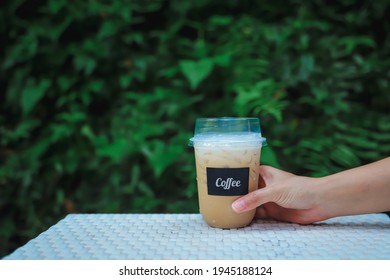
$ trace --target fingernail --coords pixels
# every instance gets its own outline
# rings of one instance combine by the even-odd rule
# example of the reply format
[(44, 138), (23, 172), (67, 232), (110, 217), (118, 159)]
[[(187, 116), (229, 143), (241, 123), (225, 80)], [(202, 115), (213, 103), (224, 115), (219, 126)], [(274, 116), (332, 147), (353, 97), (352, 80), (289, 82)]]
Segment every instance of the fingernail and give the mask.
[(234, 201), (232, 205), (233, 210), (237, 212), (241, 212), (241, 211), (245, 210), (246, 206), (246, 203), (242, 200), (236, 200), (238, 201)]

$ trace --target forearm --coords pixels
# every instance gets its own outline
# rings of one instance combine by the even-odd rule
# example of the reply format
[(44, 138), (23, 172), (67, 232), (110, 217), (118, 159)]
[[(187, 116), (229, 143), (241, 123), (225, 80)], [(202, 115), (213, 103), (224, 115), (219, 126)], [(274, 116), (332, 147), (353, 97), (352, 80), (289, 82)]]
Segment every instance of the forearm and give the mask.
[(390, 209), (390, 156), (388, 158), (363, 166), (345, 171), (321, 178), (319, 186), (319, 193), (318, 198), (320, 207), (325, 216), (329, 218), (339, 216), (371, 213), (389, 211)]

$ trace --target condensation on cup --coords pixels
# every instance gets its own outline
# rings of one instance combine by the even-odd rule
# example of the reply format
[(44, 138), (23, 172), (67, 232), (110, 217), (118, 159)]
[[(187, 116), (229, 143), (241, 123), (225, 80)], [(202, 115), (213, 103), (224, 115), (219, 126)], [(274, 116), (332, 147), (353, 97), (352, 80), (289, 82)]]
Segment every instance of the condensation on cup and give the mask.
[(266, 143), (266, 139), (261, 135), (260, 122), (259, 118), (236, 118), (225, 117), (221, 118), (200, 118), (196, 120), (194, 136), (190, 140), (189, 145), (194, 147), (195, 153), (198, 192), (199, 206), (200, 213), (207, 224), (212, 227), (223, 228), (237, 228), (244, 227), (251, 223), (255, 214), (255, 210), (239, 214), (233, 211), (231, 206), (233, 201), (242, 196), (257, 189), (258, 185), (259, 169), (261, 149)]

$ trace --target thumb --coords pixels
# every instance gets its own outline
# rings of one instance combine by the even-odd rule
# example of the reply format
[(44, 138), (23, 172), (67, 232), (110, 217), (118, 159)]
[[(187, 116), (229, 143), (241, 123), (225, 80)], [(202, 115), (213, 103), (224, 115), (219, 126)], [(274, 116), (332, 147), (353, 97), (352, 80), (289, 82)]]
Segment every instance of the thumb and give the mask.
[(269, 188), (263, 188), (252, 192), (236, 200), (232, 203), (232, 207), (235, 212), (239, 213), (248, 211), (256, 208), (259, 206), (272, 200), (271, 197), (272, 193), (269, 190)]

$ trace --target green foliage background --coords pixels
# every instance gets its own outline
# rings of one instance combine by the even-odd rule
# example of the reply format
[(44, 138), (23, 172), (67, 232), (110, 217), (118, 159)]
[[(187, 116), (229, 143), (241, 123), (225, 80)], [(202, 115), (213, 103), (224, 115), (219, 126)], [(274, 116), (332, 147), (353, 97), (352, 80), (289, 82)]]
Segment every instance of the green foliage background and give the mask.
[(237, 1), (233, 0), (111, 1), (94, 0), (84, 1), (49, 0), (45, 1), (9, 0), (0, 3), (0, 256), (7, 254), (69, 213), (194, 212), (198, 212), (193, 153), (187, 145), (196, 117), (237, 116), (261, 117), (263, 134), (267, 138), (269, 146), (263, 149), (262, 162), (303, 175), (321, 176), (377, 160), (390, 155), (390, 1), (360, 1), (342, 0), (330, 5), (326, 0), (302, 1)]

